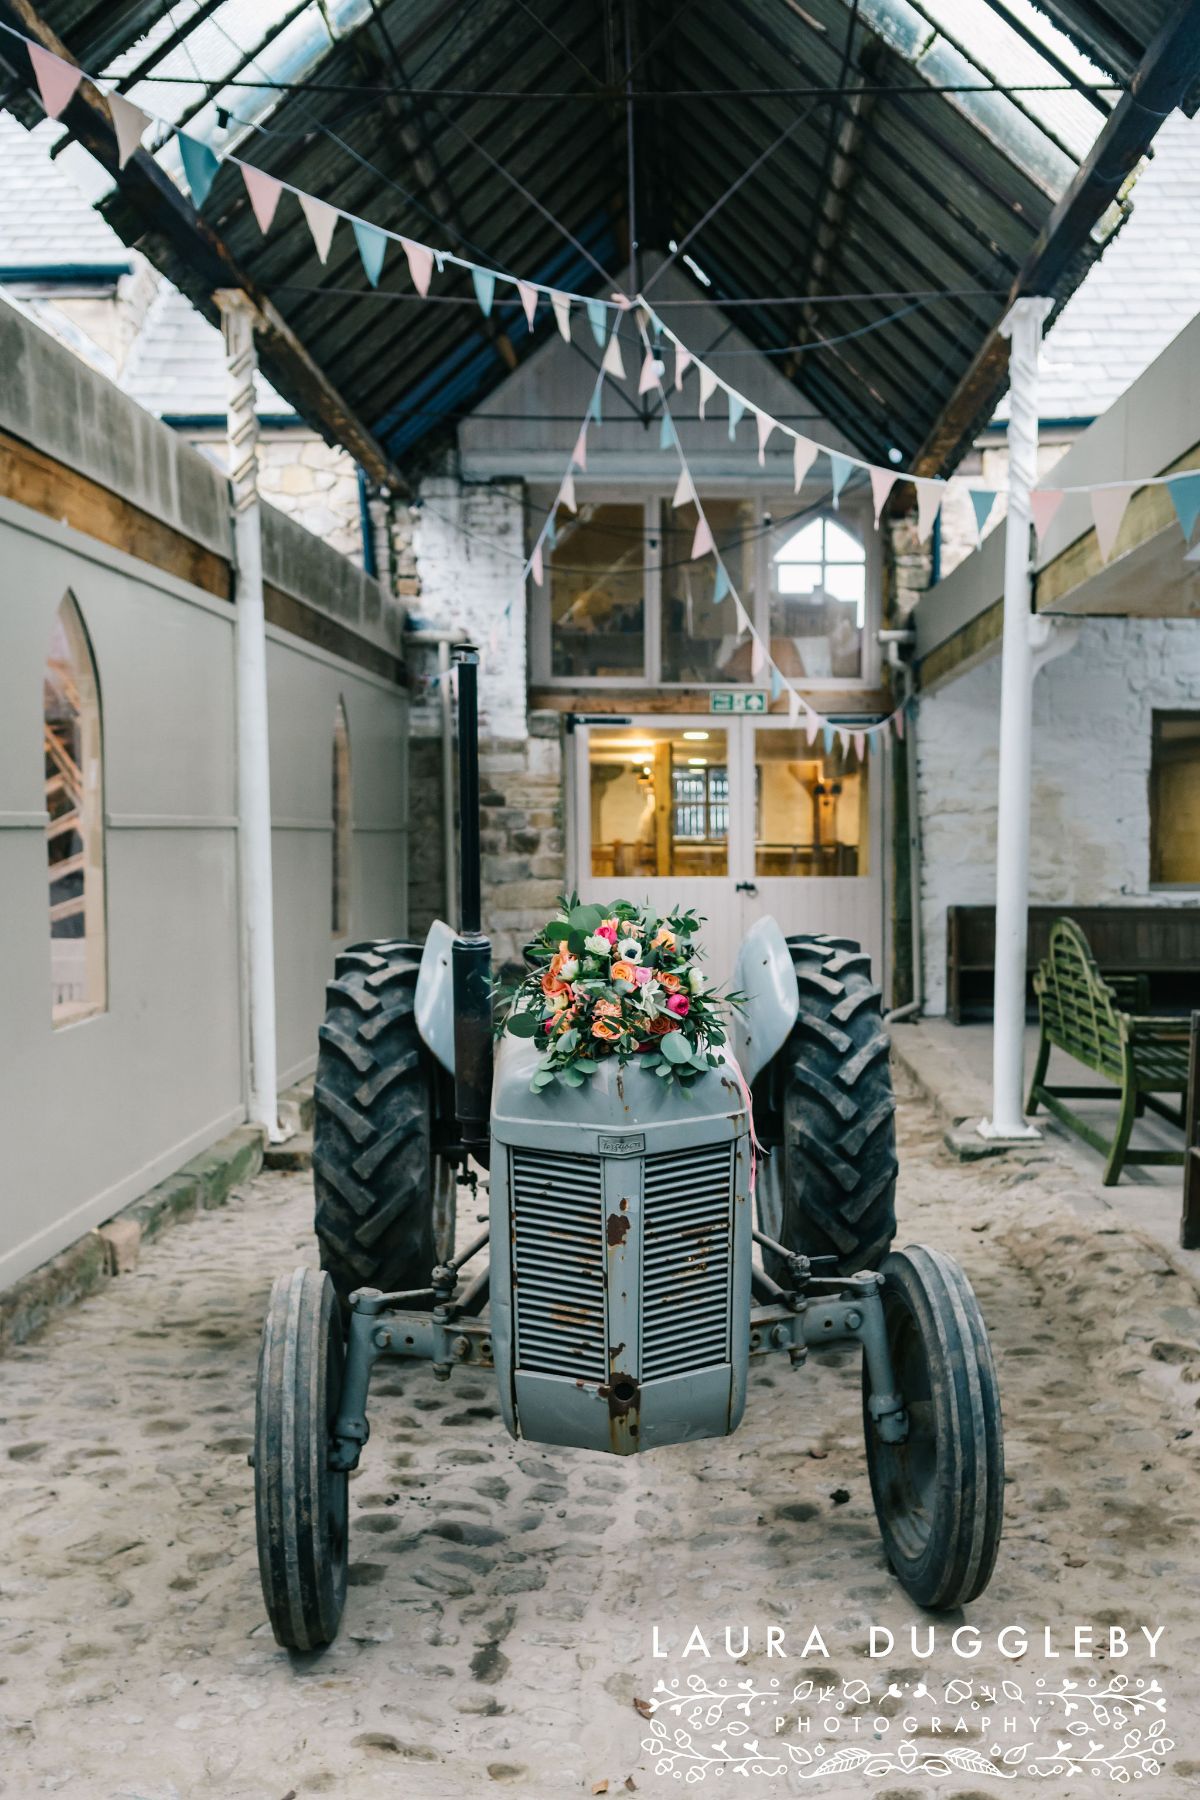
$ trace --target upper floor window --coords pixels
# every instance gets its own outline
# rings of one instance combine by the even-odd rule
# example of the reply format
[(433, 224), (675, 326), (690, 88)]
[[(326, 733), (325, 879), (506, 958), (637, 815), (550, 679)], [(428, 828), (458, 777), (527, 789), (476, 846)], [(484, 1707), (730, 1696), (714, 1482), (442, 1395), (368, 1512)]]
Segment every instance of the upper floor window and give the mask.
[(44, 676), (44, 764), (51, 956), (51, 1007), (53, 1024), (66, 1024), (106, 1008), (102, 737), (99, 687), (88, 635), (74, 598), (69, 593), (60, 605), (53, 627)]
[(344, 702), (339, 699), (335, 714), (332, 750), (332, 870), (331, 929), (335, 938), (347, 935), (350, 929), (350, 889), (352, 842), (351, 821), (351, 775), (349, 731)]
[[(751, 636), (739, 627), (738, 607), (732, 591), (713, 604), (716, 563), (712, 557), (690, 558), (698, 515), (692, 503), (676, 507), (668, 491), (588, 496), (578, 483), (579, 513), (557, 513), (557, 542), (544, 553), (545, 585), (531, 584), (531, 679), (574, 685), (768, 686), (770, 670), (756, 658)], [(777, 666), (788, 679), (831, 686), (870, 681), (875, 672), (871, 631), (877, 575), (868, 515), (856, 498), (828, 517), (801, 512), (793, 496), (703, 494), (704, 508), (731, 582)], [(535, 518), (549, 496), (536, 495), (531, 508)]]
[(1151, 819), (1150, 844), (1151, 880), (1153, 884), (1200, 886), (1200, 712), (1157, 711), (1153, 714), (1150, 781)]

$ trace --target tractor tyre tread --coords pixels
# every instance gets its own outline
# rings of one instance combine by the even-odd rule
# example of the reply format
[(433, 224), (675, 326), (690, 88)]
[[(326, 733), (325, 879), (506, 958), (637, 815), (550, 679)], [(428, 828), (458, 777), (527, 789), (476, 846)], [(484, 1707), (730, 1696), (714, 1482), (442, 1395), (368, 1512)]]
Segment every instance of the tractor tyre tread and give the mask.
[(414, 1009), (421, 946), (396, 940), (350, 946), (337, 956), (334, 979), (327, 986), (327, 1012), (321, 1029), (314, 1092), (313, 1169), (316, 1205), (315, 1222), (322, 1267), (329, 1273), (343, 1308), (354, 1289), (369, 1285), (388, 1291), (425, 1287), (436, 1258), (432, 1207), (431, 1084), (426, 1059), (422, 1056)]
[[(896, 1161), (893, 1093), (887, 1035), (882, 1024), (880, 990), (872, 983), (869, 959), (853, 939), (824, 934), (788, 936), (800, 997), (800, 1014), (782, 1051), (782, 1242), (793, 1253), (836, 1256), (842, 1274), (879, 1266), (895, 1236)], [(790, 1284), (786, 1266), (768, 1252), (766, 1273), (785, 1286)]]

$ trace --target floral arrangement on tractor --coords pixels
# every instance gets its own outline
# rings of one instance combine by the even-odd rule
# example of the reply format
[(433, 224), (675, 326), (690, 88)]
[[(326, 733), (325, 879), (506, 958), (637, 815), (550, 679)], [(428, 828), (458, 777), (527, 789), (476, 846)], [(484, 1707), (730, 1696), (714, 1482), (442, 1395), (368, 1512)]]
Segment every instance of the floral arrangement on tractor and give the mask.
[(651, 907), (618, 899), (607, 906), (580, 903), (575, 895), (560, 899), (560, 913), (550, 920), (525, 951), (531, 968), (519, 985), (503, 994), (502, 1028), (517, 1037), (545, 1039), (544, 1051), (530, 1083), (535, 1093), (555, 1082), (577, 1088), (599, 1069), (598, 1058), (615, 1055), (623, 1063), (636, 1058), (642, 1068), (685, 1089), (696, 1077), (719, 1064), (718, 1048), (725, 1044), (730, 1008), (741, 996), (712, 992), (700, 964), (696, 935), (702, 922), (692, 911), (677, 910), (660, 918)]

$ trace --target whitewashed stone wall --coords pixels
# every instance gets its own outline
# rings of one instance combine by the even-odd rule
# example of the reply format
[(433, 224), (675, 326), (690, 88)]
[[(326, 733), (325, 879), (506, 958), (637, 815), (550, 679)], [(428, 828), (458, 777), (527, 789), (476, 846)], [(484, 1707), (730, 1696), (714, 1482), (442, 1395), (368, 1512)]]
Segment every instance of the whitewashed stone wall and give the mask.
[(362, 534), (358, 484), (354, 461), (344, 450), (330, 446), (306, 431), (264, 432), (259, 441), (259, 485), (263, 498), (361, 567), (362, 563)]
[[(1149, 776), (1153, 709), (1200, 707), (1200, 632), (1193, 621), (1099, 620), (1083, 620), (1077, 645), (1038, 674), (1034, 689), (1031, 900), (1040, 903), (1118, 903), (1158, 899), (1149, 889)], [(917, 734), (923, 860), (922, 883), (926, 1012), (945, 1013), (946, 906), (953, 903), (991, 903), (994, 899), (1000, 667), (999, 656), (920, 700)], [(1174, 891), (1160, 898), (1176, 904), (1181, 896)]]

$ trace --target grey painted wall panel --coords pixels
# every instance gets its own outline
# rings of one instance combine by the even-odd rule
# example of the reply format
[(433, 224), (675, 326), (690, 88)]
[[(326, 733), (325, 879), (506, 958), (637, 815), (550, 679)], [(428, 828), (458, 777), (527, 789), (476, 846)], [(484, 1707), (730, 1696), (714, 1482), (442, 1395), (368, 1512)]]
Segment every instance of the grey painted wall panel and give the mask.
[[(6, 1152), (0, 1188), (0, 1288), (52, 1255), (244, 1118), (243, 1019), (238, 925), (233, 610), (6, 501), (0, 509), (0, 1090)], [(273, 631), (268, 647), (274, 806), (279, 1064), (285, 1080), (312, 1066), (325, 981), (331, 970), (332, 734), (339, 694), (350, 719), (355, 843), (350, 923), (354, 936), (398, 933), (405, 927), (406, 844), (391, 827), (403, 820), (407, 697), (373, 677)], [(74, 1025), (52, 1028), (42, 745), (42, 675), (54, 614), (66, 590), (73, 592), (91, 637), (103, 697), (108, 1009)]]

